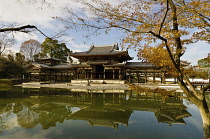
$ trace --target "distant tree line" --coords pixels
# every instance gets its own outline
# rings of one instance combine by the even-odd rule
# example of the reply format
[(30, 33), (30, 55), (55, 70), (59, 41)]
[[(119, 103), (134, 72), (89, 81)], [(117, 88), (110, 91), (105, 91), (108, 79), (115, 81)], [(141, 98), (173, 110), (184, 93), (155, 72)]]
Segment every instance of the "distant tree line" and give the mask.
[(22, 78), (23, 75), (26, 74), (26, 69), (25, 71), (24, 66), (27, 62), (25, 60), (25, 56), (19, 53), (16, 53), (15, 56), (14, 56), (10, 54), (9, 53), (6, 57), (2, 56), (0, 58), (0, 78)]
[(68, 54), (71, 50), (66, 47), (65, 43), (59, 43), (59, 41), (58, 40), (54, 40), (50, 38), (46, 38), (44, 42), (42, 44), (36, 40), (31, 39), (26, 41), (21, 44), (20, 48), (20, 52), (15, 54), (7, 54), (7, 56), (4, 52), (6, 48), (11, 47), (14, 42), (13, 40), (0, 37), (0, 44), (4, 44), (4, 50), (2, 45), (2, 47), (0, 47), (0, 78), (9, 78), (7, 79), (14, 78), (23, 78), (23, 76), (27, 77), (26, 66), (31, 62), (35, 62), (38, 57), (52, 57), (56, 58), (61, 59), (61, 62), (65, 63), (67, 60)]

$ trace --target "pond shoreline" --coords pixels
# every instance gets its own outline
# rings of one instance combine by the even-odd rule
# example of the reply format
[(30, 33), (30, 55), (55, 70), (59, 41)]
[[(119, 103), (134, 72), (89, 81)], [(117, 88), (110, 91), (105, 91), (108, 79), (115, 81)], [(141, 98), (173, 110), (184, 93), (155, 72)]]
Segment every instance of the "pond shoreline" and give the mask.
[[(99, 90), (114, 89), (125, 90), (129, 90), (129, 84), (88, 84), (79, 84), (61, 83), (43, 83), (35, 82), (31, 82), (29, 83), (25, 83), (17, 85), (14, 86), (22, 86), (24, 88), (38, 88), (42, 87), (57, 88), (77, 89), (82, 89)], [(135, 85), (142, 86), (140, 87), (145, 87), (153, 89), (158, 88), (169, 90), (172, 90), (181, 91), (180, 86), (179, 88), (178, 84), (153, 84), (155, 83), (147, 84), (143, 83), (139, 83), (137, 84), (133, 84)]]

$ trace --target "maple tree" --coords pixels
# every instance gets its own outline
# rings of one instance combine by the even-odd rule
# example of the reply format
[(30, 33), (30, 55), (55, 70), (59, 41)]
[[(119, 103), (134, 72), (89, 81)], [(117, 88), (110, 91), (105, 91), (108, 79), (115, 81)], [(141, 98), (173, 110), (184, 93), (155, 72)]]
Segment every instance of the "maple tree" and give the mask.
[[(79, 12), (75, 12), (71, 9), (66, 8), (66, 17), (56, 17), (57, 19), (65, 24), (67, 29), (74, 29), (84, 31), (85, 29), (90, 32), (86, 35), (93, 34), (98, 34), (102, 30), (107, 33), (113, 29), (119, 29), (126, 35), (122, 40), (123, 44), (128, 44), (128, 47), (132, 47), (139, 51), (139, 56), (142, 56), (152, 63), (160, 57), (162, 53), (159, 53), (158, 50), (167, 52), (167, 57), (165, 63), (160, 60), (160, 64), (170, 64), (169, 66), (174, 68), (178, 76), (178, 83), (184, 92), (192, 102), (199, 106), (204, 123), (204, 127), (207, 132), (205, 135), (209, 137), (210, 122), (209, 111), (205, 98), (205, 91), (210, 88), (210, 84), (199, 90), (195, 89), (194, 87), (182, 70), (180, 62), (180, 58), (185, 52), (185, 46), (189, 44), (194, 43), (201, 40), (210, 43), (209, 39), (210, 27), (210, 5), (209, 0), (136, 0), (125, 0), (117, 1), (116, 4), (111, 4), (104, 0), (89, 0), (87, 1), (80, 1), (85, 7)], [(149, 51), (149, 49), (153, 49), (153, 51)]]
[[(61, 21), (65, 24), (67, 28), (73, 29), (74, 28), (83, 30), (86, 29), (96, 33), (101, 30), (109, 31), (113, 28), (121, 30), (127, 35), (122, 40), (124, 44), (128, 43), (130, 48), (134, 46), (139, 52), (139, 54), (144, 53), (140, 56), (145, 56), (146, 59), (151, 59), (149, 58), (150, 54), (146, 55), (145, 52), (149, 53), (146, 49), (153, 47), (165, 49), (170, 60), (170, 61), (176, 70), (181, 88), (186, 92), (191, 92), (195, 95), (198, 95), (198, 91), (194, 89), (187, 77), (183, 73), (181, 69), (180, 61), (180, 57), (184, 54), (185, 50), (185, 45), (196, 42), (201, 33), (206, 32), (202, 39), (207, 41), (209, 44), (209, 40), (208, 38), (210, 26), (209, 25), (209, 5), (208, 0), (204, 0), (200, 1), (194, 0), (181, 1), (175, 0), (157, 0), (153, 1), (141, 0), (132, 0), (134, 1), (126, 0), (122, 1), (117, 5), (112, 5), (105, 1), (101, 0), (94, 0), (90, 1), (86, 1), (80, 2), (86, 7), (84, 7), (82, 15), (79, 15), (69, 9), (65, 9), (69, 16), (65, 17), (57, 17), (57, 19)], [(184, 81), (190, 86), (191, 90), (188, 89)], [(148, 62), (153, 62), (152, 60)]]
[(209, 52), (208, 57), (198, 60), (198, 65), (201, 67), (210, 67), (210, 54)]

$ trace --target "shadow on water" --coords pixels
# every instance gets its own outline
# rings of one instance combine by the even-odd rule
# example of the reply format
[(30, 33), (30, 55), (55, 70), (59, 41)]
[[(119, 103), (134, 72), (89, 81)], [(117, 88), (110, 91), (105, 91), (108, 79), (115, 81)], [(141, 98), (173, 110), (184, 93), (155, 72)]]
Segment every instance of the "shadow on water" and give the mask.
[[(45, 129), (43, 131), (55, 129), (62, 129), (62, 135), (67, 137), (71, 136), (77, 138), (83, 137), (79, 132), (83, 133), (84, 136), (88, 138), (94, 136), (90, 134), (95, 134), (95, 138), (99, 138), (102, 134), (104, 138), (110, 137), (113, 138), (136, 138), (141, 136), (145, 138), (160, 137), (169, 138), (203, 138), (203, 136), (200, 132), (200, 124), (195, 125), (194, 121), (202, 119), (198, 117), (194, 119), (192, 115), (188, 110), (188, 105), (186, 105), (186, 101), (182, 99), (182, 93), (176, 93), (176, 97), (165, 97), (157, 93), (144, 93), (146, 92), (139, 93), (135, 91), (126, 90), (115, 92), (112, 89), (110, 93), (105, 90), (88, 90), (84, 92), (78, 92), (73, 90), (63, 89), (41, 88), (23, 88), (15, 87), (10, 90), (0, 91), (0, 129), (1, 133), (0, 136), (7, 137), (13, 131), (13, 134), (21, 129), (28, 134), (34, 135), (31, 130), (36, 133), (39, 131), (33, 131), (39, 129)], [(55, 132), (51, 132), (49, 136), (44, 135), (40, 137), (44, 138), (55, 138), (60, 136)], [(67, 128), (72, 131), (70, 136), (68, 132)], [(141, 130), (149, 133), (138, 133)], [(115, 128), (115, 132), (109, 130)], [(197, 130), (199, 133), (191, 133)], [(190, 129), (189, 133), (185, 132)], [(189, 127), (185, 128), (188, 124)], [(13, 136), (19, 136), (17, 134)]]

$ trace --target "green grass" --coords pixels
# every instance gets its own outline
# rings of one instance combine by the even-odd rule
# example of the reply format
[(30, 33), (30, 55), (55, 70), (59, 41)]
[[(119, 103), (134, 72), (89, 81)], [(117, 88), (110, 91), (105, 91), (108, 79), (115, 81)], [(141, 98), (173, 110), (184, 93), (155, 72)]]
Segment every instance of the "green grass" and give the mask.
[(4, 84), (0, 83), (0, 91), (2, 87), (3, 88), (7, 88), (12, 86), (8, 84)]
[(3, 84), (12, 85), (13, 80), (9, 79), (0, 79), (0, 84)]
[(0, 79), (0, 92), (2, 90), (6, 90), (12, 87), (12, 84), (13, 80), (9, 79)]

